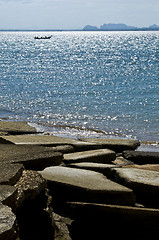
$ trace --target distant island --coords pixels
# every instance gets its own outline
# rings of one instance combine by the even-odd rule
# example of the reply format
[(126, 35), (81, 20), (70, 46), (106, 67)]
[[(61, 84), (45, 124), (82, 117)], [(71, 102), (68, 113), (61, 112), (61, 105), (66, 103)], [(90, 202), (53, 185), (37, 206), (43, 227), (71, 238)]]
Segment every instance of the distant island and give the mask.
[(99, 28), (95, 26), (87, 25), (83, 28), (83, 31), (159, 31), (159, 26), (155, 24), (151, 25), (148, 27), (142, 27), (140, 28), (132, 26), (129, 26), (125, 24), (121, 23), (107, 23), (109, 24), (104, 24), (99, 27)]

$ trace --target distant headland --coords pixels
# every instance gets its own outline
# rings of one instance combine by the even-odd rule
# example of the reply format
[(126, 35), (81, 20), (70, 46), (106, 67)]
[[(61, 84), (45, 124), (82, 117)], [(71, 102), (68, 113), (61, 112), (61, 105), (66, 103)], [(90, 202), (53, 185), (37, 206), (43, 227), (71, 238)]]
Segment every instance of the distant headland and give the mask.
[(99, 28), (95, 26), (87, 25), (83, 28), (83, 31), (159, 31), (159, 26), (155, 24), (151, 25), (148, 27), (143, 27), (139, 28), (134, 26), (129, 26), (125, 24), (121, 23), (107, 23), (109, 24), (104, 24), (99, 27)]

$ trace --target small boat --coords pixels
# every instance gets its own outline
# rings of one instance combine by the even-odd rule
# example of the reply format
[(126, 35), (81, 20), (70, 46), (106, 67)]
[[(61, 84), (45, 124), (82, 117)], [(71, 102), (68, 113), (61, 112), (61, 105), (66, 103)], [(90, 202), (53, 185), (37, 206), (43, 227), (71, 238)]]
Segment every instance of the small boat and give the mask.
[(51, 39), (52, 35), (50, 36), (39, 37), (35, 36), (34, 39)]

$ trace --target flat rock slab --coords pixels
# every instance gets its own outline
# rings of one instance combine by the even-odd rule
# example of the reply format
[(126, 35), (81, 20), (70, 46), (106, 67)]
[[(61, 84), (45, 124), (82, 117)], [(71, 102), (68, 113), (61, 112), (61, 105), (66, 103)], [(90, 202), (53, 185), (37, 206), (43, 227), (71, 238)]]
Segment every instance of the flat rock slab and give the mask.
[(102, 203), (106, 202), (107, 203), (133, 205), (135, 202), (135, 197), (132, 190), (118, 184), (109, 180), (102, 174), (87, 170), (70, 168), (66, 167), (58, 166), (60, 167), (51, 167), (47, 168), (40, 172), (43, 178), (47, 180), (50, 193), (55, 199), (57, 196), (58, 200), (56, 201), (65, 201), (69, 200), (76, 201), (84, 201), (89, 202), (87, 201)]
[(5, 205), (10, 206), (8, 207), (14, 208), (16, 200), (17, 195), (17, 191), (15, 187), (6, 185), (0, 185), (0, 202), (1, 202)]
[(18, 146), (10, 144), (0, 144), (0, 163), (20, 163), (24, 165), (27, 169), (31, 169), (35, 170), (35, 169), (39, 170), (43, 169), (48, 166), (52, 166), (60, 164), (63, 158), (63, 156), (61, 153), (52, 151), (50, 148), (46, 148), (41, 146), (33, 146), (35, 147), (25, 145), (23, 146)]
[(105, 239), (108, 235), (108, 233), (112, 240), (120, 238), (124, 240), (131, 239), (129, 240), (142, 239), (142, 240), (157, 239), (159, 232), (158, 226), (159, 220), (159, 210), (157, 209), (144, 208), (124, 206), (89, 203), (81, 203), (77, 202), (71, 203), (67, 203), (67, 209), (70, 215), (70, 217), (74, 219), (72, 226), (72, 232), (74, 233), (75, 239)]
[(21, 164), (14, 164), (4, 163), (0, 163), (0, 184), (3, 185), (1, 184), (9, 185), (13, 185), (18, 181), (21, 176), (24, 169), (23, 165)]
[(84, 162), (90, 162), (105, 163), (109, 163), (114, 160), (115, 160), (116, 156), (116, 153), (114, 151), (107, 149), (100, 149), (96, 150), (93, 150), (81, 152), (72, 153), (68, 154), (64, 154), (64, 159), (63, 161), (67, 164), (71, 163)]
[(14, 136), (5, 136), (4, 135), (3, 140), (9, 141), (17, 145), (36, 145), (49, 146), (68, 145), (72, 145), (75, 149), (77, 151), (83, 151), (93, 149), (101, 148), (102, 147), (95, 143), (92, 143), (75, 140), (73, 139), (60, 137), (47, 135), (18, 135)]
[(110, 138), (82, 138), (81, 140), (92, 143), (101, 144), (102, 147), (107, 148), (113, 150), (117, 152), (123, 152), (125, 150), (135, 150), (139, 145), (140, 147), (140, 142), (138, 140), (124, 139), (118, 139), (114, 138), (116, 139)]
[(132, 164), (134, 165), (121, 166), (124, 168), (134, 168), (146, 170), (155, 171), (159, 172), (159, 164), (146, 164), (142, 165)]
[(36, 129), (35, 128), (30, 126), (27, 122), (22, 122), (18, 121), (14, 122), (10, 121), (0, 121), (0, 132), (7, 132), (11, 134), (22, 134), (37, 133)]
[(16, 239), (17, 235), (16, 230), (16, 217), (12, 211), (8, 206), (5, 206), (0, 203), (0, 240), (9, 240)]
[(118, 166), (111, 164), (94, 163), (88, 162), (83, 162), (81, 163), (75, 163), (69, 164), (69, 167), (73, 168), (77, 168), (89, 170), (99, 172), (107, 176), (109, 174), (110, 170), (110, 168), (118, 167)]
[(64, 153), (62, 154), (71, 153), (75, 151), (75, 150), (73, 146), (71, 145), (59, 145), (55, 147), (50, 147), (52, 151), (59, 152)]
[(143, 201), (147, 202), (152, 202), (152, 203), (157, 201), (158, 203), (159, 195), (159, 173), (154, 171), (137, 169), (133, 168), (113, 168), (115, 169), (110, 169), (112, 178), (119, 183), (120, 183), (132, 189), (133, 189), (137, 196), (139, 196)]
[[(121, 221), (129, 221), (129, 223), (137, 224), (142, 224), (144, 227), (146, 223), (149, 227), (155, 224), (158, 228), (159, 216), (159, 209), (148, 208), (144, 208), (129, 206), (110, 205), (104, 204), (89, 203), (75, 202), (68, 202), (67, 205), (70, 211), (70, 216), (74, 219), (80, 218), (82, 217), (83, 219), (87, 217), (97, 219), (97, 221), (103, 217), (108, 221), (111, 219), (113, 220), (113, 225), (116, 218), (117, 218)], [(117, 223), (120, 224), (120, 222)]]
[(123, 153), (123, 157), (137, 164), (159, 164), (159, 152), (152, 152), (136, 151), (124, 151)]

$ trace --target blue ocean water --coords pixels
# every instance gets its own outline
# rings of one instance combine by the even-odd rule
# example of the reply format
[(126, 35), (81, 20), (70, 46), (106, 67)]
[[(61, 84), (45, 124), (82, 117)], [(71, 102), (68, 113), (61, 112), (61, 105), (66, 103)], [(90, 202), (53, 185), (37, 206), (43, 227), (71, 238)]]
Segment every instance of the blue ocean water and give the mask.
[[(137, 138), (143, 141), (159, 141), (159, 32), (0, 32), (0, 118), (5, 118), (11, 120), (25, 120), (35, 125), (40, 130), (44, 130), (60, 136), (83, 137), (98, 137), (111, 136)], [(34, 40), (34, 36), (47, 36), (52, 34), (51, 40)]]

